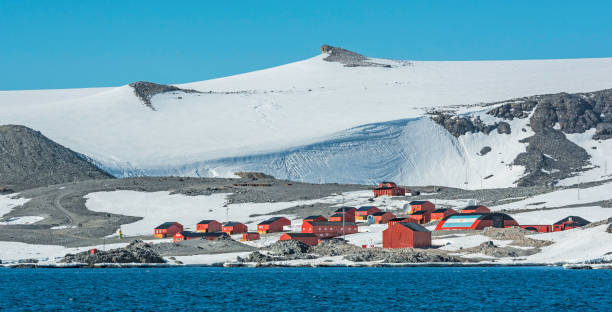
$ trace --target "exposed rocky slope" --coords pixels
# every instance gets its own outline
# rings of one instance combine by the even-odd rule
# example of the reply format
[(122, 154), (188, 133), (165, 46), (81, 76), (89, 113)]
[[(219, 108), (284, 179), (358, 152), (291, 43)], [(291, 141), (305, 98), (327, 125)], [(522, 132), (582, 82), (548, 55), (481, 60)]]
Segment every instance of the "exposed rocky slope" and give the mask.
[(134, 93), (141, 99), (146, 106), (153, 110), (156, 110), (151, 102), (151, 98), (155, 95), (164, 93), (168, 92), (179, 91), (187, 93), (198, 93), (200, 92), (195, 90), (189, 89), (182, 89), (175, 86), (170, 85), (158, 84), (150, 82), (144, 81), (140, 81), (128, 84), (134, 89)]
[(0, 185), (14, 185), (16, 189), (22, 188), (94, 179), (106, 179), (112, 177), (89, 162), (85, 157), (50, 140), (40, 133), (24, 126), (12, 125), (0, 126)]
[(335, 47), (325, 44), (321, 46), (321, 53), (327, 53), (327, 57), (323, 60), (331, 62), (338, 62), (343, 64), (347, 67), (357, 67), (362, 66), (371, 67), (369, 66), (378, 67), (383, 67), (390, 68), (392, 65), (376, 63), (372, 61), (367, 57), (357, 53), (344, 49), (340, 47)]
[[(492, 103), (495, 107), (489, 110), (487, 114), (499, 118), (508, 120), (529, 118), (529, 125), (536, 134), (519, 142), (528, 144), (525, 152), (518, 155), (512, 164), (525, 166), (525, 175), (516, 182), (520, 186), (527, 186), (555, 184), (559, 180), (575, 175), (589, 165), (590, 156), (585, 150), (567, 139), (565, 134), (580, 133), (595, 128), (594, 140), (603, 140), (612, 138), (612, 88), (594, 92), (573, 94), (563, 93), (533, 96), (512, 100), (502, 104)], [(474, 133), (482, 132), (487, 134), (496, 129), (500, 133), (511, 133), (510, 125), (505, 120), (486, 125), (478, 116), (474, 117), (469, 114), (465, 115), (455, 115), (445, 112), (433, 112), (433, 120), (446, 129), (456, 138), (469, 132)]]

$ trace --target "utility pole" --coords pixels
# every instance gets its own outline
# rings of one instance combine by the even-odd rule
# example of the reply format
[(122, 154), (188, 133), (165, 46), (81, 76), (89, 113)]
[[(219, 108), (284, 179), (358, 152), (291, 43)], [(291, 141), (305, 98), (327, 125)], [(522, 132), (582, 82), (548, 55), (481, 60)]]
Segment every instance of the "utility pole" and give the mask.
[(581, 179), (579, 175), (579, 181), (577, 191), (577, 199), (580, 200), (580, 195)]

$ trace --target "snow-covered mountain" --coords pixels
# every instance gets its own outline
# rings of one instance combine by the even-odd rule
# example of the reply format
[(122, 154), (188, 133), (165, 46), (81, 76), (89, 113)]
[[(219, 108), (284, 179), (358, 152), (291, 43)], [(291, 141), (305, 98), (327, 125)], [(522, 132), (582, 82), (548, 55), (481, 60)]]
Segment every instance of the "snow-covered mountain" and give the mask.
[[(105, 88), (0, 92), (0, 124), (21, 124), (40, 131), (49, 138), (92, 159), (100, 167), (117, 176), (150, 175), (228, 176), (237, 171), (262, 171), (278, 177), (305, 181), (371, 183), (382, 180), (394, 180), (403, 184), (433, 184), (453, 186), (484, 187), (513, 186), (526, 172), (526, 166), (513, 163), (518, 155), (526, 151), (528, 142), (518, 142), (534, 135), (529, 118), (506, 119), (486, 113), (493, 108), (509, 103), (512, 99), (540, 94), (589, 92), (612, 87), (612, 58), (556, 60), (444, 62), (400, 61), (369, 58), (341, 49), (326, 47), (324, 53), (306, 60), (264, 70), (229, 77), (185, 84), (174, 87), (144, 84)], [(507, 123), (510, 131), (470, 132), (455, 137), (427, 114), (433, 110), (478, 118), (486, 124)], [(601, 179), (606, 158), (612, 151), (611, 140), (592, 141), (593, 129), (567, 136), (592, 156), (585, 179)]]

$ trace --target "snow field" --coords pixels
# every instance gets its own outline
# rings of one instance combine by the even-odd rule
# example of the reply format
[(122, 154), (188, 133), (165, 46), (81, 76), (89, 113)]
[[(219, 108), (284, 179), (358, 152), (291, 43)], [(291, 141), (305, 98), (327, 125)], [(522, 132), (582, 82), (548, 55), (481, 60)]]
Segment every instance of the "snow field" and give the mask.
[[(479, 186), (481, 177), (494, 174), (484, 182), (486, 187), (510, 186), (522, 171), (502, 165), (522, 148), (513, 137), (527, 135), (513, 124), (511, 136), (494, 134), (487, 138), (480, 138), (480, 134), (455, 140), (422, 117), (427, 108), (500, 101), (530, 95), (563, 92), (581, 92), (605, 89), (612, 85), (612, 58), (560, 60), (448, 62), (410, 62), (383, 60), (394, 68), (345, 67), (340, 64), (323, 61), (324, 54), (306, 60), (251, 73), (181, 85), (205, 92), (201, 94), (169, 93), (152, 97), (155, 112), (143, 105), (128, 85), (114, 88), (0, 92), (0, 124), (21, 124), (40, 131), (56, 142), (91, 157), (102, 167), (119, 176), (144, 174), (207, 176), (229, 176), (238, 168), (276, 168), (278, 177), (309, 181), (342, 179), (346, 182), (360, 182), (392, 178), (403, 184), (421, 183), (460, 186), (465, 180), (464, 165), (468, 166), (469, 187)], [(380, 161), (367, 156), (386, 151), (397, 156), (379, 169)], [(481, 147), (477, 140), (483, 139), (494, 148), (490, 155), (474, 156)], [(443, 174), (431, 164), (442, 161), (459, 170), (447, 170)], [(501, 148), (500, 135), (513, 139), (508, 148)], [(351, 177), (343, 173), (346, 163), (353, 164)]]

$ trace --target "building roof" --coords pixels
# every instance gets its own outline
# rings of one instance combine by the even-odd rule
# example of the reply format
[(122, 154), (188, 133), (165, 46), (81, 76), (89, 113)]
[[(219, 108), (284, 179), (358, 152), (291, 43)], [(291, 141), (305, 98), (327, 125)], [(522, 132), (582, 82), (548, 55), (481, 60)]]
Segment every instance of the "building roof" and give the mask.
[(401, 221), (406, 219), (410, 219), (410, 217), (397, 217), (389, 220), (390, 221)]
[(342, 226), (343, 224), (346, 226), (356, 225), (356, 223), (352, 222), (332, 221), (313, 221), (311, 222), (309, 221), (307, 222), (314, 226)]
[(412, 215), (424, 215), (428, 213), (428, 211), (418, 210), (420, 211), (413, 212)]
[(202, 234), (202, 237), (213, 237), (230, 236), (227, 233), (223, 232), (215, 232), (211, 233), (199, 233)]
[(375, 216), (381, 216), (385, 214), (390, 213), (385, 211), (379, 211), (381, 212), (376, 212), (370, 215)]
[(233, 226), (238, 225), (243, 223), (232, 221), (226, 223), (222, 226)]
[(177, 233), (181, 235), (184, 237), (203, 237), (205, 233), (194, 232), (188, 231), (184, 231)]
[(430, 231), (421, 225), (416, 223), (400, 222), (396, 224), (399, 224), (414, 231), (423, 232), (430, 232)]
[(451, 208), (440, 208), (435, 210), (431, 213), (442, 213), (447, 211)]
[(374, 206), (363, 206), (359, 208), (356, 210), (361, 211), (367, 211), (373, 208), (378, 208)]
[(273, 217), (271, 218), (266, 220), (259, 223), (258, 225), (261, 225), (270, 224), (276, 221), (282, 219), (286, 219), (283, 217)]
[(466, 207), (462, 209), (464, 210), (474, 210), (482, 206), (483, 205), (472, 205), (468, 206), (466, 206)]
[(330, 217), (330, 218), (335, 217), (344, 217), (344, 214), (340, 213), (336, 213), (331, 216)]
[(582, 226), (586, 225), (590, 223), (589, 221), (578, 216), (569, 216), (556, 222), (553, 224), (561, 224), (570, 221), (570, 220)]
[(313, 237), (318, 238), (318, 236), (312, 233), (284, 233), (292, 237)]
[(430, 201), (412, 201), (408, 204), (413, 205), (421, 205)]
[(215, 220), (203, 220), (197, 223), (200, 224), (208, 224), (214, 221), (215, 222), (219, 222)]
[(345, 206), (346, 207), (341, 207), (336, 210), (335, 212), (347, 212), (349, 210), (356, 210), (356, 208), (355, 207), (351, 207)]
[(164, 223), (163, 223), (155, 228), (156, 229), (167, 229), (171, 227), (172, 226), (178, 222), (166, 222)]
[(314, 219), (322, 217), (326, 219), (328, 219), (321, 215), (318, 215), (314, 216), (309, 216), (303, 219), (305, 220), (310, 219)]

